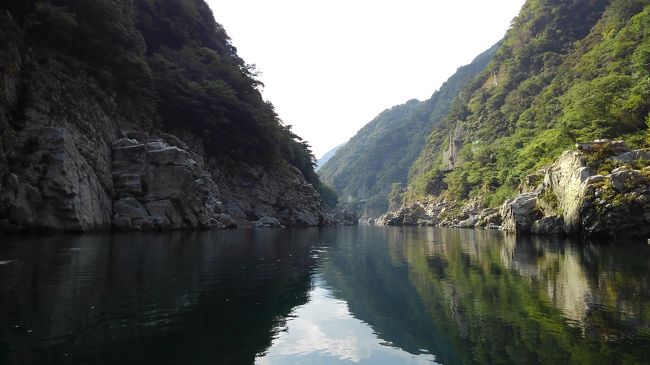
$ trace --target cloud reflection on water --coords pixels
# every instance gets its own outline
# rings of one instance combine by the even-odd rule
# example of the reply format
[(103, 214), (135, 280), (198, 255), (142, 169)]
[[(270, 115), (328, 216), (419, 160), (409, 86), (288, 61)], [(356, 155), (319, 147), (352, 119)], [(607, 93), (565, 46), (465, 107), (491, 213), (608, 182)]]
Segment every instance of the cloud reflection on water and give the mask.
[(353, 317), (346, 302), (334, 298), (331, 291), (318, 276), (314, 281), (314, 287), (310, 293), (309, 303), (296, 308), (283, 326), (277, 329), (277, 334), (270, 348), (256, 358), (256, 364), (262, 365), (283, 364), (394, 364), (435, 364), (435, 357), (430, 354), (411, 354), (393, 346), (377, 337), (369, 325)]

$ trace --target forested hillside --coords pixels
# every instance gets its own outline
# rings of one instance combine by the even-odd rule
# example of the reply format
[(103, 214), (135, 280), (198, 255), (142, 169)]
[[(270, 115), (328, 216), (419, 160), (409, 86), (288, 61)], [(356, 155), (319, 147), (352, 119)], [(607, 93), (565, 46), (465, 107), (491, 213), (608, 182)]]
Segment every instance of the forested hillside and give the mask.
[(648, 126), (650, 115), (650, 2), (642, 0), (581, 0), (561, 1), (529, 0), (513, 23), (490, 65), (461, 92), (443, 123), (434, 129), (411, 172), (407, 200), (416, 200), (432, 195), (461, 200), (476, 197), (488, 206), (495, 206), (514, 194), (524, 176), (552, 162), (564, 150), (572, 148), (575, 142), (606, 138), (624, 139), (633, 148), (648, 146)]
[(210, 9), (203, 0), (123, 1), (117, 4), (113, 1), (50, 0), (46, 1), (24, 0), (10, 0), (2, 4), (25, 32), (25, 38), (33, 47), (33, 57), (54, 57), (89, 74), (102, 87), (110, 88), (138, 117), (151, 119), (150, 123), (169, 129), (189, 130), (203, 137), (207, 149), (215, 155), (231, 159), (269, 162), (275, 158), (285, 158), (301, 169), (306, 176), (313, 177), (310, 152), (307, 146), (285, 126), (281, 123), (271, 104), (264, 102), (259, 91), (254, 68), (239, 58), (224, 29), (216, 22)]
[(388, 209), (388, 196), (394, 184), (406, 185), (409, 168), (420, 153), (427, 135), (447, 114), (452, 102), (463, 85), (483, 70), (497, 50), (497, 45), (479, 56), (470, 64), (460, 68), (426, 101), (411, 100), (404, 104), (389, 109), (383, 112), (365, 126), (338, 151), (318, 172), (322, 179), (337, 191), (341, 201), (362, 201), (366, 216), (376, 217)]
[[(194, 180), (208, 184), (203, 190), (184, 186), (174, 196), (176, 207), (182, 205), (185, 191), (210, 191), (210, 205), (204, 215), (204, 221), (222, 209), (242, 219), (257, 219), (264, 215), (284, 215), (289, 221), (298, 216), (315, 223), (320, 199), (301, 185), (304, 179), (316, 187), (320, 185), (309, 146), (280, 120), (271, 104), (262, 99), (254, 67), (241, 60), (222, 26), (216, 22), (208, 5), (202, 0), (5, 0), (0, 5), (0, 38), (3, 42), (0, 57), (0, 183), (3, 187), (0, 199), (0, 219), (7, 216), (11, 230), (20, 230), (30, 226), (69, 230), (99, 229), (111, 224), (111, 215), (115, 214), (111, 198), (126, 197), (116, 190), (127, 178), (135, 189), (141, 204), (149, 204), (151, 189), (145, 167), (147, 158), (140, 158), (140, 177), (110, 164), (121, 156), (111, 156), (115, 149), (136, 143), (147, 149), (160, 148), (170, 155), (167, 164), (188, 166), (193, 161), (207, 171), (214, 182), (205, 177), (196, 180), (202, 172), (195, 167), (184, 172), (190, 185)], [(83, 168), (87, 181), (67, 181), (68, 177), (52, 173), (51, 161), (73, 162)], [(66, 193), (50, 192), (46, 179), (65, 180), (52, 185), (66, 185)], [(178, 225), (196, 227), (191, 206), (187, 212), (189, 218)], [(65, 147), (52, 145), (50, 134), (57, 134), (65, 143)], [(57, 155), (53, 158), (40, 160), (33, 153)], [(256, 181), (264, 193), (252, 189), (248, 180)], [(27, 198), (37, 193), (43, 195), (43, 200)], [(168, 182), (181, 185), (179, 175)], [(93, 204), (74, 199), (96, 199)], [(173, 148), (180, 148), (188, 154), (177, 154)], [(34, 193), (23, 191), (29, 185), (35, 189)], [(297, 191), (290, 198), (283, 191)], [(129, 142), (114, 143), (125, 136)], [(66, 206), (66, 213), (60, 212), (59, 206)], [(293, 198), (305, 199), (298, 205)], [(93, 212), (82, 212), (85, 206)], [(44, 211), (47, 217), (36, 217)], [(148, 142), (161, 144), (151, 147)]]

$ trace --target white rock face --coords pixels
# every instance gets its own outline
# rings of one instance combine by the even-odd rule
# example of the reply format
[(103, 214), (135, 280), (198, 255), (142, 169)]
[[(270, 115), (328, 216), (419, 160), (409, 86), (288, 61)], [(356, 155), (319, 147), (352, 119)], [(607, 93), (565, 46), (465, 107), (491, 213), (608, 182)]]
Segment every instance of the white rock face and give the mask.
[[(502, 228), (509, 231), (528, 232), (539, 234), (579, 234), (587, 236), (614, 236), (621, 235), (644, 236), (650, 234), (650, 168), (636, 170), (624, 165), (614, 169), (607, 175), (595, 175), (586, 164), (582, 154), (578, 152), (565, 152), (545, 171), (543, 183), (532, 193), (522, 194), (506, 202), (500, 211), (504, 221)], [(646, 157), (649, 150), (626, 151), (609, 159), (619, 163), (630, 163)], [(555, 208), (543, 212), (538, 208), (556, 204)], [(544, 200), (550, 198), (553, 204)]]
[(564, 229), (567, 234), (574, 234), (579, 230), (580, 224), (580, 209), (584, 200), (584, 182), (594, 174), (586, 165), (584, 159), (580, 153), (575, 151), (566, 151), (559, 157), (553, 165), (547, 169), (543, 184), (545, 188), (551, 189), (557, 198), (559, 210), (563, 212)]
[(534, 192), (530, 193), (525, 193), (506, 201), (501, 208), (500, 213), (503, 220), (502, 227), (503, 230), (514, 232), (530, 232), (530, 228), (535, 221), (542, 217), (541, 211), (537, 208), (537, 203), (538, 193)]

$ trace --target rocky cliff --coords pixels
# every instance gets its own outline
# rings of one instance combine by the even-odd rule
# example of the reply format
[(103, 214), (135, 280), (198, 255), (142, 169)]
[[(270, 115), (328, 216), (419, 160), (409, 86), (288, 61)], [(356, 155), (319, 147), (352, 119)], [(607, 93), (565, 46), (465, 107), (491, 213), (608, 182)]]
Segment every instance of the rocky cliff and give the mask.
[[(318, 192), (304, 175), (314, 175), (305, 143), (283, 126), (256, 89), (256, 83), (202, 0), (164, 0), (155, 5), (140, 1), (122, 0), (115, 2), (98, 1), (91, 4), (68, 0), (64, 1), (10, 1), (0, 7), (0, 211), (0, 230), (15, 232), (54, 231), (88, 232), (101, 230), (208, 229), (231, 227), (270, 216), (287, 226), (315, 226), (329, 221)], [(178, 22), (179, 28), (163, 29), (149, 20), (149, 15), (156, 15), (156, 22)], [(164, 63), (165, 71), (184, 72), (165, 78), (157, 62)], [(182, 97), (164, 92), (182, 86)], [(182, 30), (182, 26), (200, 29), (194, 33)], [(253, 143), (258, 149), (247, 149), (246, 143)], [(88, 32), (94, 32), (94, 39), (88, 39)], [(196, 116), (204, 111), (206, 120)], [(211, 116), (218, 117), (218, 122), (207, 119)]]
[[(650, 146), (650, 0), (577, 0), (555, 1), (527, 0), (502, 41), (492, 60), (478, 76), (466, 83), (448, 114), (429, 136), (417, 162), (413, 166), (402, 199), (407, 203), (404, 212), (408, 217), (408, 205), (420, 205), (427, 211), (439, 204), (446, 208), (438, 223), (467, 226), (479, 223), (484, 216), (478, 207), (499, 209), (504, 228), (509, 230), (594, 235), (600, 233), (609, 235), (632, 230), (627, 224), (643, 225), (643, 205), (635, 206), (630, 201), (644, 198), (642, 164), (635, 163), (627, 167), (636, 172), (604, 170), (594, 161), (602, 161), (606, 166), (615, 164), (608, 158), (624, 153), (613, 143), (607, 157), (594, 150), (589, 142), (604, 139), (623, 141), (632, 149), (642, 151)], [(621, 177), (626, 179), (639, 190), (612, 189), (611, 194), (601, 191)], [(397, 210), (392, 220), (401, 220)], [(600, 197), (590, 198), (591, 190)]]
[(607, 236), (630, 236), (645, 237), (650, 235), (650, 149), (627, 150), (620, 141), (600, 140), (578, 145), (578, 147), (591, 146), (590, 148), (564, 152), (553, 164), (525, 178), (520, 187), (520, 194), (505, 201), (500, 208), (481, 208), (480, 199), (471, 200), (463, 204), (453, 200), (434, 198), (415, 203), (407, 204), (381, 217), (375, 223), (386, 225), (423, 225), (449, 227), (499, 229), (512, 232), (523, 233), (561, 235), (580, 235), (588, 237)]

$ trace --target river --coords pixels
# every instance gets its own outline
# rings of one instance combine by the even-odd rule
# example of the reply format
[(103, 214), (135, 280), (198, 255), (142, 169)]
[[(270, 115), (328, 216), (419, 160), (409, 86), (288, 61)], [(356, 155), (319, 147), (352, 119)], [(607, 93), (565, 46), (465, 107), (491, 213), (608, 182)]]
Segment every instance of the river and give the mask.
[(588, 243), (563, 238), (519, 237), (493, 231), (361, 226), (355, 227), (268, 230), (245, 229), (217, 232), (193, 232), (0, 238), (0, 364), (392, 364), (650, 364), (650, 246), (644, 241), (611, 241)]

